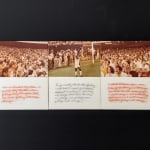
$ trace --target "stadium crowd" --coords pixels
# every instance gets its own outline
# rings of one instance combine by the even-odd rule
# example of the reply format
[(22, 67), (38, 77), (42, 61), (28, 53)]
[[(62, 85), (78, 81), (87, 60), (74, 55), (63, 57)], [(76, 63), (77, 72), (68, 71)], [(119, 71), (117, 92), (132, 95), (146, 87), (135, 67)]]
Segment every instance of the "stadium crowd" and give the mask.
[[(74, 63), (75, 57), (78, 55), (79, 56), (81, 61), (84, 60), (91, 60), (92, 58), (92, 53), (90, 48), (85, 49), (81, 48), (80, 49), (76, 49), (56, 50), (51, 49), (49, 53), (48, 59), (49, 69), (52, 69), (62, 67), (68, 66)], [(95, 60), (99, 60), (100, 55), (99, 54), (99, 50), (97, 49), (95, 50), (94, 51), (94, 58)]]
[(150, 77), (150, 47), (145, 48), (143, 47), (139, 47), (141, 48), (137, 48), (113, 49), (106, 49), (101, 51), (100, 54), (100, 68), (101, 76), (106, 77)]
[(0, 77), (43, 77), (48, 76), (48, 64), (47, 62), (48, 50), (44, 49), (38, 49), (22, 48), (10, 47), (4, 46), (0, 46)]

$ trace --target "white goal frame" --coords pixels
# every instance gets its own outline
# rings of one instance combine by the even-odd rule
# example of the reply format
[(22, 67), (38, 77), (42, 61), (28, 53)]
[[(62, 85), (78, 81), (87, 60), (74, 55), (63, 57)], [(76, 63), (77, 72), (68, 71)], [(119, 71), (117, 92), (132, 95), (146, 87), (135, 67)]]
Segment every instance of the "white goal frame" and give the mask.
[(94, 58), (94, 44), (99, 44), (106, 43), (111, 44), (111, 41), (95, 41), (91, 43), (92, 51), (92, 61), (93, 65), (95, 61)]

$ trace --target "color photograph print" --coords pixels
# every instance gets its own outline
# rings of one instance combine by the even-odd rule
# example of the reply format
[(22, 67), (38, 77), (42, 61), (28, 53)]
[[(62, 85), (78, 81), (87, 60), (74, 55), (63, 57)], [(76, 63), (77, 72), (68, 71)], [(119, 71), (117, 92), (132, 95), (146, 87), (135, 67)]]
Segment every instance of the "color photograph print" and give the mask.
[(101, 42), (100, 59), (100, 71), (101, 77), (150, 77), (150, 41), (106, 41), (102, 43)]
[(93, 42), (91, 41), (49, 41), (48, 44), (49, 51), (48, 60), (49, 72), (49, 76), (54, 77), (99, 77), (100, 75), (99, 60), (100, 56), (99, 53), (100, 47), (96, 45), (93, 46)]
[(48, 77), (48, 44), (47, 42), (21, 41), (0, 41), (0, 77)]

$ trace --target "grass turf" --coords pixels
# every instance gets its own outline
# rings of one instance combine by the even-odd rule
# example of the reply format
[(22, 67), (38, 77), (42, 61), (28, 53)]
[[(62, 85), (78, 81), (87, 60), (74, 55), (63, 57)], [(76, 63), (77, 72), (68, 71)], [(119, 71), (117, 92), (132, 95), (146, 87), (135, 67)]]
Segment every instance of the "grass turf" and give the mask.
[[(83, 61), (79, 62), (81, 63), (81, 68), (83, 73), (83, 77), (98, 77), (100, 76), (99, 61), (95, 61), (95, 62), (96, 63), (92, 64), (91, 60), (87, 60), (89, 61)], [(71, 65), (67, 67), (58, 68), (49, 70), (49, 76), (54, 77), (72, 77), (76, 76), (74, 75), (75, 73), (74, 68), (74, 64)]]

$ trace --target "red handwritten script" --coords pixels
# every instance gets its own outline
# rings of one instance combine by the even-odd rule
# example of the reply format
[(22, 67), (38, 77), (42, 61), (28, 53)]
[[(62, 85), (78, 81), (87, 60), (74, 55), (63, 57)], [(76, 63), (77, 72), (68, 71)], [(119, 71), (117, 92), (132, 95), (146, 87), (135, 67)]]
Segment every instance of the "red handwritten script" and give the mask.
[(110, 102), (127, 102), (131, 101), (138, 102), (147, 102), (148, 100), (148, 87), (147, 89), (146, 85), (142, 84), (134, 84), (118, 83), (113, 83), (108, 85), (108, 98)]
[(34, 99), (39, 99), (40, 97), (39, 91), (40, 87), (32, 86), (11, 86), (7, 87), (3, 87), (2, 90), (2, 102), (13, 102), (19, 100)]

